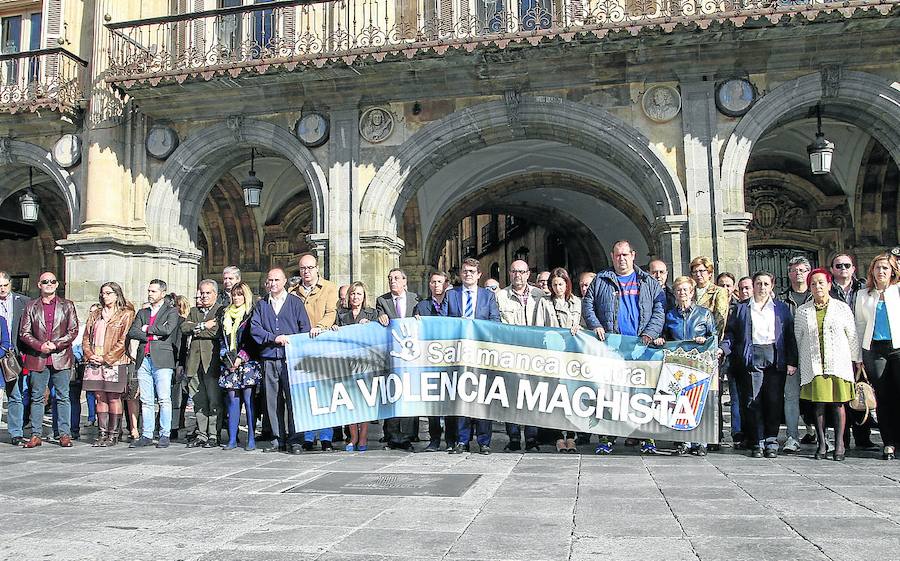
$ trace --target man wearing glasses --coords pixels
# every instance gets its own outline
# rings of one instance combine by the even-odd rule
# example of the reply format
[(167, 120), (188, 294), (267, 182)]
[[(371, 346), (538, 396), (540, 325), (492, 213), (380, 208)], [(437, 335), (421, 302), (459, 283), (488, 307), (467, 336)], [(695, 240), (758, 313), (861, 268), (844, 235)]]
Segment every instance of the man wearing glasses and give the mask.
[[(530, 269), (527, 263), (521, 259), (510, 263), (509, 271), (510, 285), (496, 294), (501, 322), (506, 324), (528, 326), (558, 327), (557, 316), (549, 299), (540, 288), (529, 285)], [(513, 423), (506, 423), (506, 430), (509, 440), (506, 451), (517, 451), (522, 450), (520, 425)], [(539, 450), (537, 427), (523, 426), (525, 437), (525, 450)]]
[(78, 320), (73, 302), (57, 296), (58, 280), (52, 272), (44, 272), (39, 277), (40, 297), (28, 303), (24, 311), (19, 330), (19, 336), (25, 356), (25, 366), (30, 372), (32, 438), (23, 447), (31, 449), (42, 445), (42, 428), (44, 408), (44, 391), (51, 382), (57, 390), (56, 395), (58, 411), (59, 445), (63, 447), (72, 447), (70, 428), (71, 407), (69, 396), (70, 373), (75, 361), (71, 347), (78, 333)]
[[(0, 315), (6, 322), (10, 338), (10, 349), (6, 350), (19, 357), (19, 328), (22, 315), (29, 300), (23, 295), (12, 292), (11, 277), (6, 271), (0, 271)], [(11, 444), (18, 446), (23, 442), (24, 407), (23, 400), (24, 392), (28, 390), (26, 384), (27, 377), (20, 375), (17, 380), (5, 383), (5, 389), (9, 403), (7, 421)]]
[[(778, 294), (778, 299), (787, 304), (792, 318), (796, 313), (797, 308), (813, 298), (807, 283), (807, 276), (812, 268), (808, 258), (801, 256), (796, 256), (789, 261), (788, 273), (790, 286)], [(784, 392), (784, 413), (787, 432), (787, 438), (781, 451), (788, 454), (797, 453), (800, 449), (799, 421), (800, 417), (800, 378), (799, 374), (787, 376)], [(812, 432), (807, 424), (807, 432)]]

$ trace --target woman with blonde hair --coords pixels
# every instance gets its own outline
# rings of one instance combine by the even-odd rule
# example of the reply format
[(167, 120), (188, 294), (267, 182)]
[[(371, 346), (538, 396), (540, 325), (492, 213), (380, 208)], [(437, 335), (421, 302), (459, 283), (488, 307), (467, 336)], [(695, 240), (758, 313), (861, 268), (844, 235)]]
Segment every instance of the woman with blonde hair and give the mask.
[[(351, 284), (348, 291), (348, 308), (338, 312), (337, 321), (332, 329), (355, 324), (363, 324), (377, 320), (377, 314), (374, 308), (368, 307), (367, 288), (364, 283), (357, 281)], [(349, 425), (350, 437), (345, 449), (347, 451), (356, 451), (363, 452), (367, 450), (368, 428), (368, 423), (357, 423)]]
[(856, 328), (862, 350), (863, 364), (876, 392), (878, 422), (884, 446), (882, 458), (888, 460), (895, 458), (895, 448), (900, 438), (900, 412), (897, 405), (900, 400), (900, 287), (900, 267), (895, 256), (889, 253), (881, 253), (873, 259), (868, 271), (866, 288), (858, 293), (855, 308)]
[(135, 310), (132, 304), (126, 301), (121, 286), (113, 281), (102, 284), (99, 293), (99, 307), (93, 310), (88, 316), (82, 342), (83, 356), (86, 364), (83, 381), (83, 389), (96, 394), (99, 435), (93, 446), (104, 447), (117, 445), (119, 436), (119, 426), (123, 412), (122, 397), (127, 388), (129, 366), (132, 359), (126, 351), (127, 333), (135, 317)]
[(239, 428), (241, 399), (243, 399), (248, 426), (248, 439), (245, 449), (249, 451), (255, 449), (255, 420), (253, 408), (253, 390), (261, 378), (261, 368), (256, 359), (256, 347), (248, 328), (253, 309), (254, 296), (248, 283), (241, 283), (234, 286), (231, 291), (231, 304), (221, 312), (222, 340), (220, 347), (221, 373), (217, 384), (228, 392), (226, 397), (229, 441), (222, 448), (226, 450), (234, 450), (237, 446), (237, 435)]

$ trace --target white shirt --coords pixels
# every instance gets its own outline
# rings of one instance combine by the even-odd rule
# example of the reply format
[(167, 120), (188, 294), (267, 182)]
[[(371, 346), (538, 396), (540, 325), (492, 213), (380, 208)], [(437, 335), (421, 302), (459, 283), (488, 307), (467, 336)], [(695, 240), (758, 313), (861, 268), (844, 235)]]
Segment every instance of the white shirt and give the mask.
[(751, 298), (749, 305), (751, 316), (752, 344), (761, 345), (775, 344), (775, 308), (773, 300), (770, 298), (761, 305)]
[(272, 307), (274, 312), (276, 316), (279, 315), (282, 308), (287, 299), (288, 295), (287, 291), (282, 291), (281, 295), (277, 297), (273, 294), (270, 293), (269, 298), (269, 302)]
[(397, 296), (395, 295), (391, 295), (394, 303), (395, 309), (399, 314), (398, 318), (404, 318), (406, 313), (406, 307), (407, 293), (405, 290), (401, 295)]
[(477, 302), (477, 295), (478, 291), (476, 286), (469, 288), (464, 285), (463, 284), (462, 289), (464, 294), (462, 295), (463, 299), (461, 303), (462, 307), (462, 311), (464, 312), (466, 308), (466, 298), (468, 297), (471, 302), (471, 316), (467, 319), (474, 319)]

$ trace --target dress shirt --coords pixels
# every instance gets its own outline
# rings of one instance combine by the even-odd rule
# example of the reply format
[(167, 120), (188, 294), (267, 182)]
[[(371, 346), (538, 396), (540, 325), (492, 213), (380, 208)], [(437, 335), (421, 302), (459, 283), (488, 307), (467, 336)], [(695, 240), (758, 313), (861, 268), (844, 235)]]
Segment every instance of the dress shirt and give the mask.
[(749, 305), (751, 316), (752, 344), (761, 345), (769, 345), (775, 343), (775, 306), (773, 301), (770, 297), (767, 301), (760, 305), (753, 299), (750, 300)]
[(288, 295), (287, 291), (282, 291), (281, 296), (276, 296), (270, 293), (269, 298), (269, 302), (272, 307), (274, 312), (276, 316), (279, 315), (282, 308), (287, 299)]
[(406, 317), (406, 312), (407, 292), (405, 291), (400, 295), (392, 295), (392, 299), (396, 310), (400, 319)]

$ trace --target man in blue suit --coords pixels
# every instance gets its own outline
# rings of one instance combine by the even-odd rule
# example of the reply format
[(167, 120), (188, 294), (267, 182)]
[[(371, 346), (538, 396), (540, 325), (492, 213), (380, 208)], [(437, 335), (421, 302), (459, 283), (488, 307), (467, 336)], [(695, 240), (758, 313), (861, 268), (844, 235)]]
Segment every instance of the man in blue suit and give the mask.
[[(500, 318), (498, 303), (493, 292), (478, 286), (481, 274), (479, 261), (473, 258), (466, 258), (462, 263), (460, 271), (461, 281), (461, 286), (454, 288), (447, 293), (447, 316), (468, 319), (478, 319), (499, 322)], [(476, 419), (474, 423), (476, 427), (476, 439), (481, 454), (487, 455), (491, 453), (490, 445), (491, 439), (492, 421), (488, 420)], [(448, 453), (459, 454), (465, 452), (470, 438), (473, 419), (466, 417), (459, 417), (459, 441)]]
[(753, 297), (737, 306), (734, 315), (730, 316), (721, 346), (724, 354), (732, 356), (732, 364), (747, 372), (743, 382), (749, 386), (739, 393), (747, 403), (747, 418), (741, 420), (745, 435), (751, 444), (751, 457), (777, 458), (778, 447), (777, 438), (781, 422), (786, 376), (797, 375), (797, 351), (793, 323), (793, 315), (786, 304), (772, 297), (773, 275), (767, 272), (758, 272), (753, 275)]

